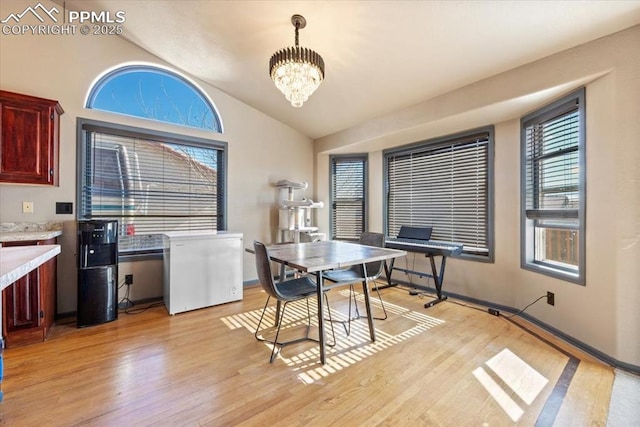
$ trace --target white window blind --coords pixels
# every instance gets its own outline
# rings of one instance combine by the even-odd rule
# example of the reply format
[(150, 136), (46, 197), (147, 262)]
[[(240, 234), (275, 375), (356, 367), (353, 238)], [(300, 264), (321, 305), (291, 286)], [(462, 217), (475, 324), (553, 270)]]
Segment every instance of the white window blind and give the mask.
[(402, 225), (425, 227), (433, 227), (432, 239), (453, 242), (460, 242), (464, 244), (464, 254), (490, 257), (490, 150), (492, 150), (492, 129), (475, 133), (457, 136), (440, 140), (413, 145), (407, 148), (391, 151), (385, 154), (387, 189), (387, 235), (394, 238)]
[(136, 252), (162, 249), (162, 233), (166, 231), (215, 230), (224, 228), (224, 197), (225, 157), (222, 143), (196, 144), (192, 141), (159, 137), (155, 135), (138, 135), (85, 125), (83, 129), (84, 143), (79, 208), (82, 219), (99, 218), (119, 219), (120, 228), (119, 248), (121, 252)]
[(366, 156), (331, 156), (331, 238), (341, 240), (358, 240), (361, 234), (365, 229), (366, 207), (365, 199), (366, 171)]

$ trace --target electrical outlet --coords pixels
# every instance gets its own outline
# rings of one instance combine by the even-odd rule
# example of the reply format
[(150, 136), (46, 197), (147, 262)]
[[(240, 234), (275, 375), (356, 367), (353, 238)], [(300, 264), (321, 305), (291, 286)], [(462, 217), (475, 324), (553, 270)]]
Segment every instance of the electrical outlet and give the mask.
[(125, 285), (129, 285), (133, 284), (133, 274), (129, 274), (125, 275)]
[(25, 213), (33, 213), (34, 211), (34, 203), (30, 201), (23, 201), (22, 204), (22, 212)]
[(547, 304), (554, 306), (555, 304), (555, 294), (551, 292), (548, 291), (547, 294)]

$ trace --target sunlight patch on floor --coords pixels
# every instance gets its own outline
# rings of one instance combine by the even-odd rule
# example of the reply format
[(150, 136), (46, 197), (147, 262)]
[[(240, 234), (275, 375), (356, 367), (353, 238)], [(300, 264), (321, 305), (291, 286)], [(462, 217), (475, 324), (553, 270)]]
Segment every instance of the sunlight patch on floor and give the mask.
[[(479, 367), (472, 373), (494, 399), (514, 422), (518, 421), (524, 412), (520, 405), (531, 405), (549, 381), (542, 375), (507, 348), (503, 350), (487, 361), (486, 365), (492, 372), (488, 372), (484, 367)], [(513, 393), (521, 401), (517, 402), (512, 397)], [(511, 392), (504, 391), (508, 388)]]
[[(318, 345), (302, 345), (299, 353), (290, 355), (296, 348), (288, 347), (278, 355), (279, 359), (299, 372), (298, 377), (304, 384), (311, 384), (350, 366), (392, 346), (407, 340), (445, 322), (444, 321), (419, 312), (412, 311), (400, 306), (384, 302), (384, 306), (388, 314), (388, 320), (374, 320), (376, 335), (376, 342), (371, 342), (366, 317), (351, 321), (351, 333), (347, 336), (342, 323), (348, 320), (347, 313), (331, 308), (331, 313), (336, 339), (335, 347), (326, 346), (326, 365), (321, 365)], [(294, 330), (299, 330), (307, 324), (307, 306), (305, 301), (300, 301), (289, 304), (281, 330), (281, 336)], [(254, 334), (262, 313), (262, 309), (247, 312), (222, 318), (222, 322), (231, 329), (243, 328)], [(263, 325), (273, 325), (275, 318), (275, 303), (265, 313)], [(378, 298), (372, 296), (370, 300), (374, 316), (379, 316), (382, 312), (382, 307)], [(317, 305), (312, 301), (309, 308), (311, 315), (311, 324), (317, 328)], [(325, 328), (326, 342), (332, 343), (331, 326), (325, 313)], [(356, 294), (361, 313), (365, 313), (363, 295)], [(346, 298), (350, 297), (348, 290), (342, 290), (338, 293)], [(265, 343), (266, 347), (271, 351), (271, 344)]]

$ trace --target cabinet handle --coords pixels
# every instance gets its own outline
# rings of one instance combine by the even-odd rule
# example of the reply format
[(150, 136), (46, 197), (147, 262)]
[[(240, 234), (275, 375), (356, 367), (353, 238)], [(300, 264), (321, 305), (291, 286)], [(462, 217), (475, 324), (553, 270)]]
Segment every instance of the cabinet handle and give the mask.
[(44, 311), (41, 310), (39, 314), (40, 314), (40, 317), (41, 319), (44, 318)]
[(51, 177), (52, 176), (54, 175), (54, 169), (50, 169), (49, 173)]

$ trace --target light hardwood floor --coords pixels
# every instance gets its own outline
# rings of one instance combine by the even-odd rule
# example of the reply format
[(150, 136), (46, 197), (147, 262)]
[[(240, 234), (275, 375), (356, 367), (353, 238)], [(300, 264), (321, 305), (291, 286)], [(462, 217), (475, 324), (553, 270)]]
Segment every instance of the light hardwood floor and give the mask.
[[(425, 299), (409, 295), (406, 289), (390, 288), (382, 291), (390, 319), (375, 322), (378, 335), (376, 343), (370, 343), (365, 320), (354, 321), (352, 335), (346, 338), (342, 324), (334, 323), (338, 344), (327, 352), (327, 365), (319, 364), (316, 344), (306, 343), (285, 347), (275, 363), (269, 364), (270, 347), (254, 339), (253, 330), (266, 298), (259, 286), (246, 288), (243, 301), (171, 316), (159, 305), (135, 316), (121, 313), (117, 321), (78, 330), (72, 321), (57, 325), (46, 343), (5, 350), (4, 402), (0, 403), (0, 424), (9, 426), (246, 425), (320, 426), (393, 425), (475, 426), (532, 425), (605, 425), (614, 375), (613, 369), (516, 317), (513, 321), (449, 301), (424, 310)], [(345, 318), (347, 293), (336, 289), (328, 293), (334, 318)], [(305, 310), (293, 308), (284, 322), (303, 324)], [(290, 336), (300, 332), (301, 325), (284, 332)]]

